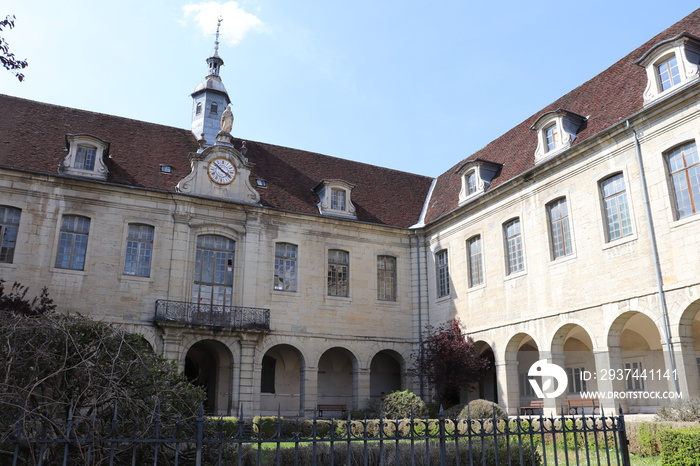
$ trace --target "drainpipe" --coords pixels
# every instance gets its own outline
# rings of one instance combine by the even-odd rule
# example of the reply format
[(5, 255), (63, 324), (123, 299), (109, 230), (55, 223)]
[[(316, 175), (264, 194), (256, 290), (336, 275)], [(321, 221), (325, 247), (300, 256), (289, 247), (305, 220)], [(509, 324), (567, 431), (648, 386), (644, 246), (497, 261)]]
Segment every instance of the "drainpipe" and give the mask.
[[(417, 272), (418, 302), (418, 323), (419, 359), (422, 367), (423, 359), (423, 348), (422, 325), (422, 309), (421, 274), (420, 251), (420, 244), (418, 232), (414, 230), (414, 234), (416, 242), (416, 256), (417, 264), (416, 268)], [(419, 378), (419, 395), (421, 399), (424, 399), (424, 381), (422, 375)]]
[(653, 219), (650, 204), (648, 190), (642, 156), (641, 147), (636, 130), (632, 126), (629, 120), (626, 120), (626, 128), (632, 131), (634, 139), (635, 150), (642, 188), (650, 240), (654, 262), (655, 273), (658, 291), (660, 310), (662, 314), (664, 335), (669, 354), (670, 369), (674, 375), (673, 380), (675, 392), (680, 393), (679, 383), (677, 379), (677, 375), (675, 353), (671, 338), (671, 331), (670, 322), (663, 289), (663, 281)]

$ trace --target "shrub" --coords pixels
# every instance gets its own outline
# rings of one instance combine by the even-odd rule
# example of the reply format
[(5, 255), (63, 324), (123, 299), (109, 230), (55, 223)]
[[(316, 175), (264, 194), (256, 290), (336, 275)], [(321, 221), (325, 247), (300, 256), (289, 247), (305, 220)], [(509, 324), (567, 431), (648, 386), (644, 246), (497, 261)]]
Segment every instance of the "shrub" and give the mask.
[(657, 420), (664, 421), (696, 422), (700, 422), (700, 398), (687, 398), (670, 403), (662, 407), (657, 411), (656, 416)]
[(660, 438), (662, 457), (662, 465), (675, 466), (688, 466), (700, 464), (700, 427), (694, 427), (690, 428), (666, 430), (661, 431)]
[(414, 393), (407, 390), (395, 391), (385, 396), (382, 402), (382, 413), (385, 418), (408, 418), (412, 415), (415, 417), (423, 417), (426, 413), (426, 406), (422, 399)]
[(497, 404), (487, 400), (480, 399), (471, 401), (459, 414), (459, 417), (463, 419), (469, 418), (474, 419), (492, 419), (495, 414), (496, 419), (505, 420), (508, 418), (507, 413)]

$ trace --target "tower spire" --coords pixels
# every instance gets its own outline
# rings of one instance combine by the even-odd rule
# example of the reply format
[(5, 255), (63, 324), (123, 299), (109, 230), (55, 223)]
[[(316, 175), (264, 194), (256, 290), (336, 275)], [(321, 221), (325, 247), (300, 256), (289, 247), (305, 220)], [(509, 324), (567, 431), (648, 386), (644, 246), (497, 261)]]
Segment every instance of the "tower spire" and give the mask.
[(220, 26), (223, 19), (222, 17), (219, 17), (217, 21), (217, 27), (215, 39), (214, 55), (212, 56), (218, 57), (219, 40), (220, 32)]

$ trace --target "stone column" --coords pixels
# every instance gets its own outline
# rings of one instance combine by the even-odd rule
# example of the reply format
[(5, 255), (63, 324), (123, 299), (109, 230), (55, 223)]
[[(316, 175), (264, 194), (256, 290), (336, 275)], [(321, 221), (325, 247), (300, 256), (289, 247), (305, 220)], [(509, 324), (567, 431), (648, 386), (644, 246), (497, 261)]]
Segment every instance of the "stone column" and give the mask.
[[(596, 372), (592, 374), (596, 381), (597, 387), (597, 391), (608, 393), (617, 392), (622, 392), (626, 390), (626, 381), (618, 377), (610, 377), (606, 376), (606, 371), (610, 369), (616, 370), (623, 368), (621, 347), (617, 346), (611, 346), (606, 350), (599, 350), (594, 352), (596, 368)], [(600, 400), (602, 409), (609, 414), (616, 414), (620, 405), (624, 412), (629, 412), (627, 399), (618, 399), (606, 397)]]
[(179, 329), (174, 329), (171, 327), (166, 327), (163, 336), (163, 356), (168, 359), (176, 362), (179, 372), (184, 372), (185, 366), (185, 359), (181, 357), (182, 352), (181, 333)]
[[(686, 337), (676, 337), (672, 339), (677, 368), (676, 376), (679, 388), (683, 395), (683, 398), (694, 397), (700, 397), (700, 376), (695, 348), (695, 339), (691, 336)], [(674, 390), (673, 385), (673, 380), (669, 380), (669, 390)], [(670, 376), (672, 377), (670, 366), (668, 366)]]
[(302, 415), (307, 418), (312, 418), (317, 406), (318, 380), (318, 368), (315, 366), (307, 366), (302, 374), (303, 380), (302, 384), (304, 389), (303, 397)]
[(496, 371), (497, 385), (499, 404), (506, 409), (509, 415), (514, 415), (518, 414), (520, 405), (520, 397), (518, 373), (518, 363), (517, 359), (508, 359), (504, 362), (500, 363), (496, 363)]
[(257, 387), (254, 386), (255, 376), (255, 367), (254, 360), (257, 341), (248, 339), (244, 335), (239, 341), (240, 345), (239, 382), (240, 391), (239, 394), (239, 406), (243, 406), (245, 413), (257, 413), (259, 410), (259, 403), (256, 407), (254, 394)]
[(355, 384), (356, 388), (353, 399), (353, 406), (348, 406), (348, 409), (359, 409), (364, 408), (364, 404), (370, 399), (370, 368), (359, 368), (355, 374), (356, 382)]

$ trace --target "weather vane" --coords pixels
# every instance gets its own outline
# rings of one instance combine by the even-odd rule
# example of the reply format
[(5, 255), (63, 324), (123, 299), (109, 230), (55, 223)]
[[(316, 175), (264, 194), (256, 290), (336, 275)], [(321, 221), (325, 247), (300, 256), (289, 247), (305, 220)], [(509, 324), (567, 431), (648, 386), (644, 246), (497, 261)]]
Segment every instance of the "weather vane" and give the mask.
[(223, 20), (224, 19), (220, 16), (217, 21), (216, 39), (215, 42), (215, 55), (218, 55), (219, 40), (220, 30), (220, 25)]

